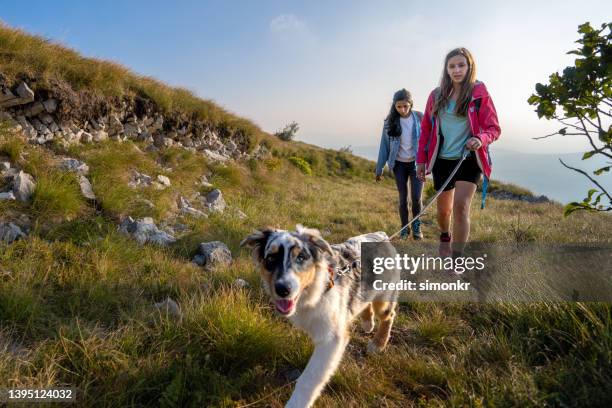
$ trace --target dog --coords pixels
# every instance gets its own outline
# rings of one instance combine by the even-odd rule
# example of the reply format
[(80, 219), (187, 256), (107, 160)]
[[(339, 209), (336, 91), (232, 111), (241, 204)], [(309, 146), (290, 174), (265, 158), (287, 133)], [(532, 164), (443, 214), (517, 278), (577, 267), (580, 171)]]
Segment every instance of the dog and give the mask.
[[(339, 365), (349, 340), (349, 326), (356, 317), (360, 317), (362, 329), (369, 334), (375, 328), (375, 316), (381, 323), (368, 345), (368, 353), (378, 352), (386, 348), (396, 313), (397, 297), (360, 290), (361, 283), (360, 242), (383, 242), (389, 240), (384, 232), (366, 234), (351, 238), (342, 244), (331, 245), (322, 238), (318, 230), (297, 225), (295, 231), (280, 230), (268, 227), (256, 231), (242, 240), (241, 245), (252, 248), (253, 259), (260, 270), (263, 287), (270, 296), (277, 312), (288, 319), (294, 326), (305, 331), (314, 342), (314, 351), (305, 369), (298, 379), (293, 393), (286, 405), (291, 408), (311, 407)], [(394, 257), (395, 249), (387, 242), (386, 251)]]

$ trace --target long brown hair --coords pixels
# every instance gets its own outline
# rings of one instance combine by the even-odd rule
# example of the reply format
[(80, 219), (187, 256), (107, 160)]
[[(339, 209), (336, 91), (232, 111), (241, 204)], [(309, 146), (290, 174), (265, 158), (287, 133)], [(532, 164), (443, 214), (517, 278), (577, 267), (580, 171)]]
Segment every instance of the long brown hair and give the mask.
[(433, 109), (434, 115), (438, 116), (439, 112), (446, 107), (450, 99), (451, 93), (453, 89), (452, 81), (447, 71), (448, 62), (452, 57), (460, 55), (465, 57), (468, 67), (468, 71), (461, 86), (461, 89), (456, 101), (455, 113), (463, 116), (467, 115), (468, 106), (471, 99), (473, 87), (476, 80), (476, 65), (473, 56), (466, 48), (461, 47), (451, 50), (445, 57), (442, 75), (440, 83), (439, 93), (436, 97)]

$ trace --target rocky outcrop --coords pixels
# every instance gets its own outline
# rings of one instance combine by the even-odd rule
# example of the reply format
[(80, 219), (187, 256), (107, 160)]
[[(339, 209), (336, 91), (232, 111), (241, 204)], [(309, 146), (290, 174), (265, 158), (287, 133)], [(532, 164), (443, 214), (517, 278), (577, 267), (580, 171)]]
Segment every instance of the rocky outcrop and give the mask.
[(193, 216), (197, 218), (201, 217), (206, 218), (207, 216), (204, 212), (193, 207), (189, 201), (183, 196), (179, 196), (178, 201), (178, 205), (181, 215), (188, 215)]
[(20, 82), (16, 89), (14, 94), (10, 89), (3, 89), (0, 93), (0, 108), (5, 109), (15, 106), (20, 105), (26, 104), (34, 101), (34, 93), (25, 82)]
[(218, 189), (214, 189), (203, 198), (203, 204), (207, 209), (208, 211), (213, 212), (218, 212), (222, 213), (225, 209), (227, 205), (220, 190)]
[[(155, 148), (180, 147), (201, 153), (210, 160), (220, 162), (247, 157), (245, 138), (242, 134), (233, 134), (227, 129), (218, 129), (206, 122), (177, 112), (167, 116), (161, 113), (152, 101), (138, 97), (130, 99), (104, 101), (104, 109), (87, 109), (93, 102), (86, 100), (78, 100), (77, 93), (64, 84), (56, 89), (45, 90), (42, 94), (49, 96), (38, 99), (26, 82), (20, 82), (11, 89), (5, 85), (0, 87), (0, 109), (3, 117), (15, 131), (22, 132), (31, 143), (45, 144), (53, 141), (61, 145), (67, 146), (78, 143), (102, 143), (108, 140), (120, 142), (128, 140), (144, 142)], [(72, 105), (80, 103), (83, 107), (76, 108)]]
[(119, 226), (119, 231), (130, 236), (140, 244), (151, 243), (163, 246), (165, 246), (175, 242), (176, 240), (173, 236), (159, 229), (155, 224), (152, 218), (148, 217), (139, 220), (135, 220), (131, 217), (127, 217)]
[[(232, 256), (230, 250), (223, 242), (217, 241), (201, 243), (199, 247), (199, 255), (202, 255), (203, 259), (202, 265), (207, 269), (229, 266), (232, 261)], [(194, 262), (198, 263), (195, 259)]]
[(19, 226), (11, 222), (0, 222), (0, 241), (10, 244), (11, 243), (26, 236)]
[(163, 302), (154, 303), (153, 307), (157, 310), (163, 315), (170, 317), (178, 318), (178, 319), (182, 318), (182, 313), (180, 308), (178, 304), (172, 299), (168, 297)]
[(26, 202), (30, 200), (35, 188), (35, 183), (32, 176), (20, 170), (17, 175), (13, 179), (13, 192), (15, 196), (18, 200)]

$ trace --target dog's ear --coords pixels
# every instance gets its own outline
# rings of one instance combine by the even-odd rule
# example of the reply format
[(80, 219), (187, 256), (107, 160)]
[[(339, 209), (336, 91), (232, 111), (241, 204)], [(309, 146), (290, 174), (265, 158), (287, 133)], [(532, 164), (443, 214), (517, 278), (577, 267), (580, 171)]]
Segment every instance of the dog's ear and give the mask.
[(297, 233), (301, 235), (306, 239), (314, 253), (318, 255), (320, 253), (327, 253), (333, 257), (334, 253), (331, 247), (327, 241), (321, 237), (319, 230), (310, 228), (306, 228), (299, 223), (296, 227)]
[(315, 252), (327, 253), (331, 256), (333, 257), (334, 253), (331, 247), (327, 241), (321, 237), (319, 236), (311, 236), (309, 239), (312, 248), (313, 248), (317, 251)]
[(254, 256), (258, 256), (259, 260), (263, 259), (263, 252), (266, 244), (271, 234), (277, 231), (275, 228), (269, 227), (265, 227), (261, 229), (254, 231), (251, 235), (247, 236), (244, 240), (240, 242), (240, 247), (246, 246), (252, 248)]

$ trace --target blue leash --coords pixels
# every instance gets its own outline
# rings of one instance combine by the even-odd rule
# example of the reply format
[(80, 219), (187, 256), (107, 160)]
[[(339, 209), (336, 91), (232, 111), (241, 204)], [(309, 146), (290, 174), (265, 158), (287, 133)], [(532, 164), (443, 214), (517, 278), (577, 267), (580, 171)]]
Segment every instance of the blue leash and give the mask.
[(487, 193), (487, 192), (489, 181), (488, 177), (484, 176), (482, 186), (482, 192), (481, 205), (481, 209), (483, 209), (485, 208), (485, 204)]

